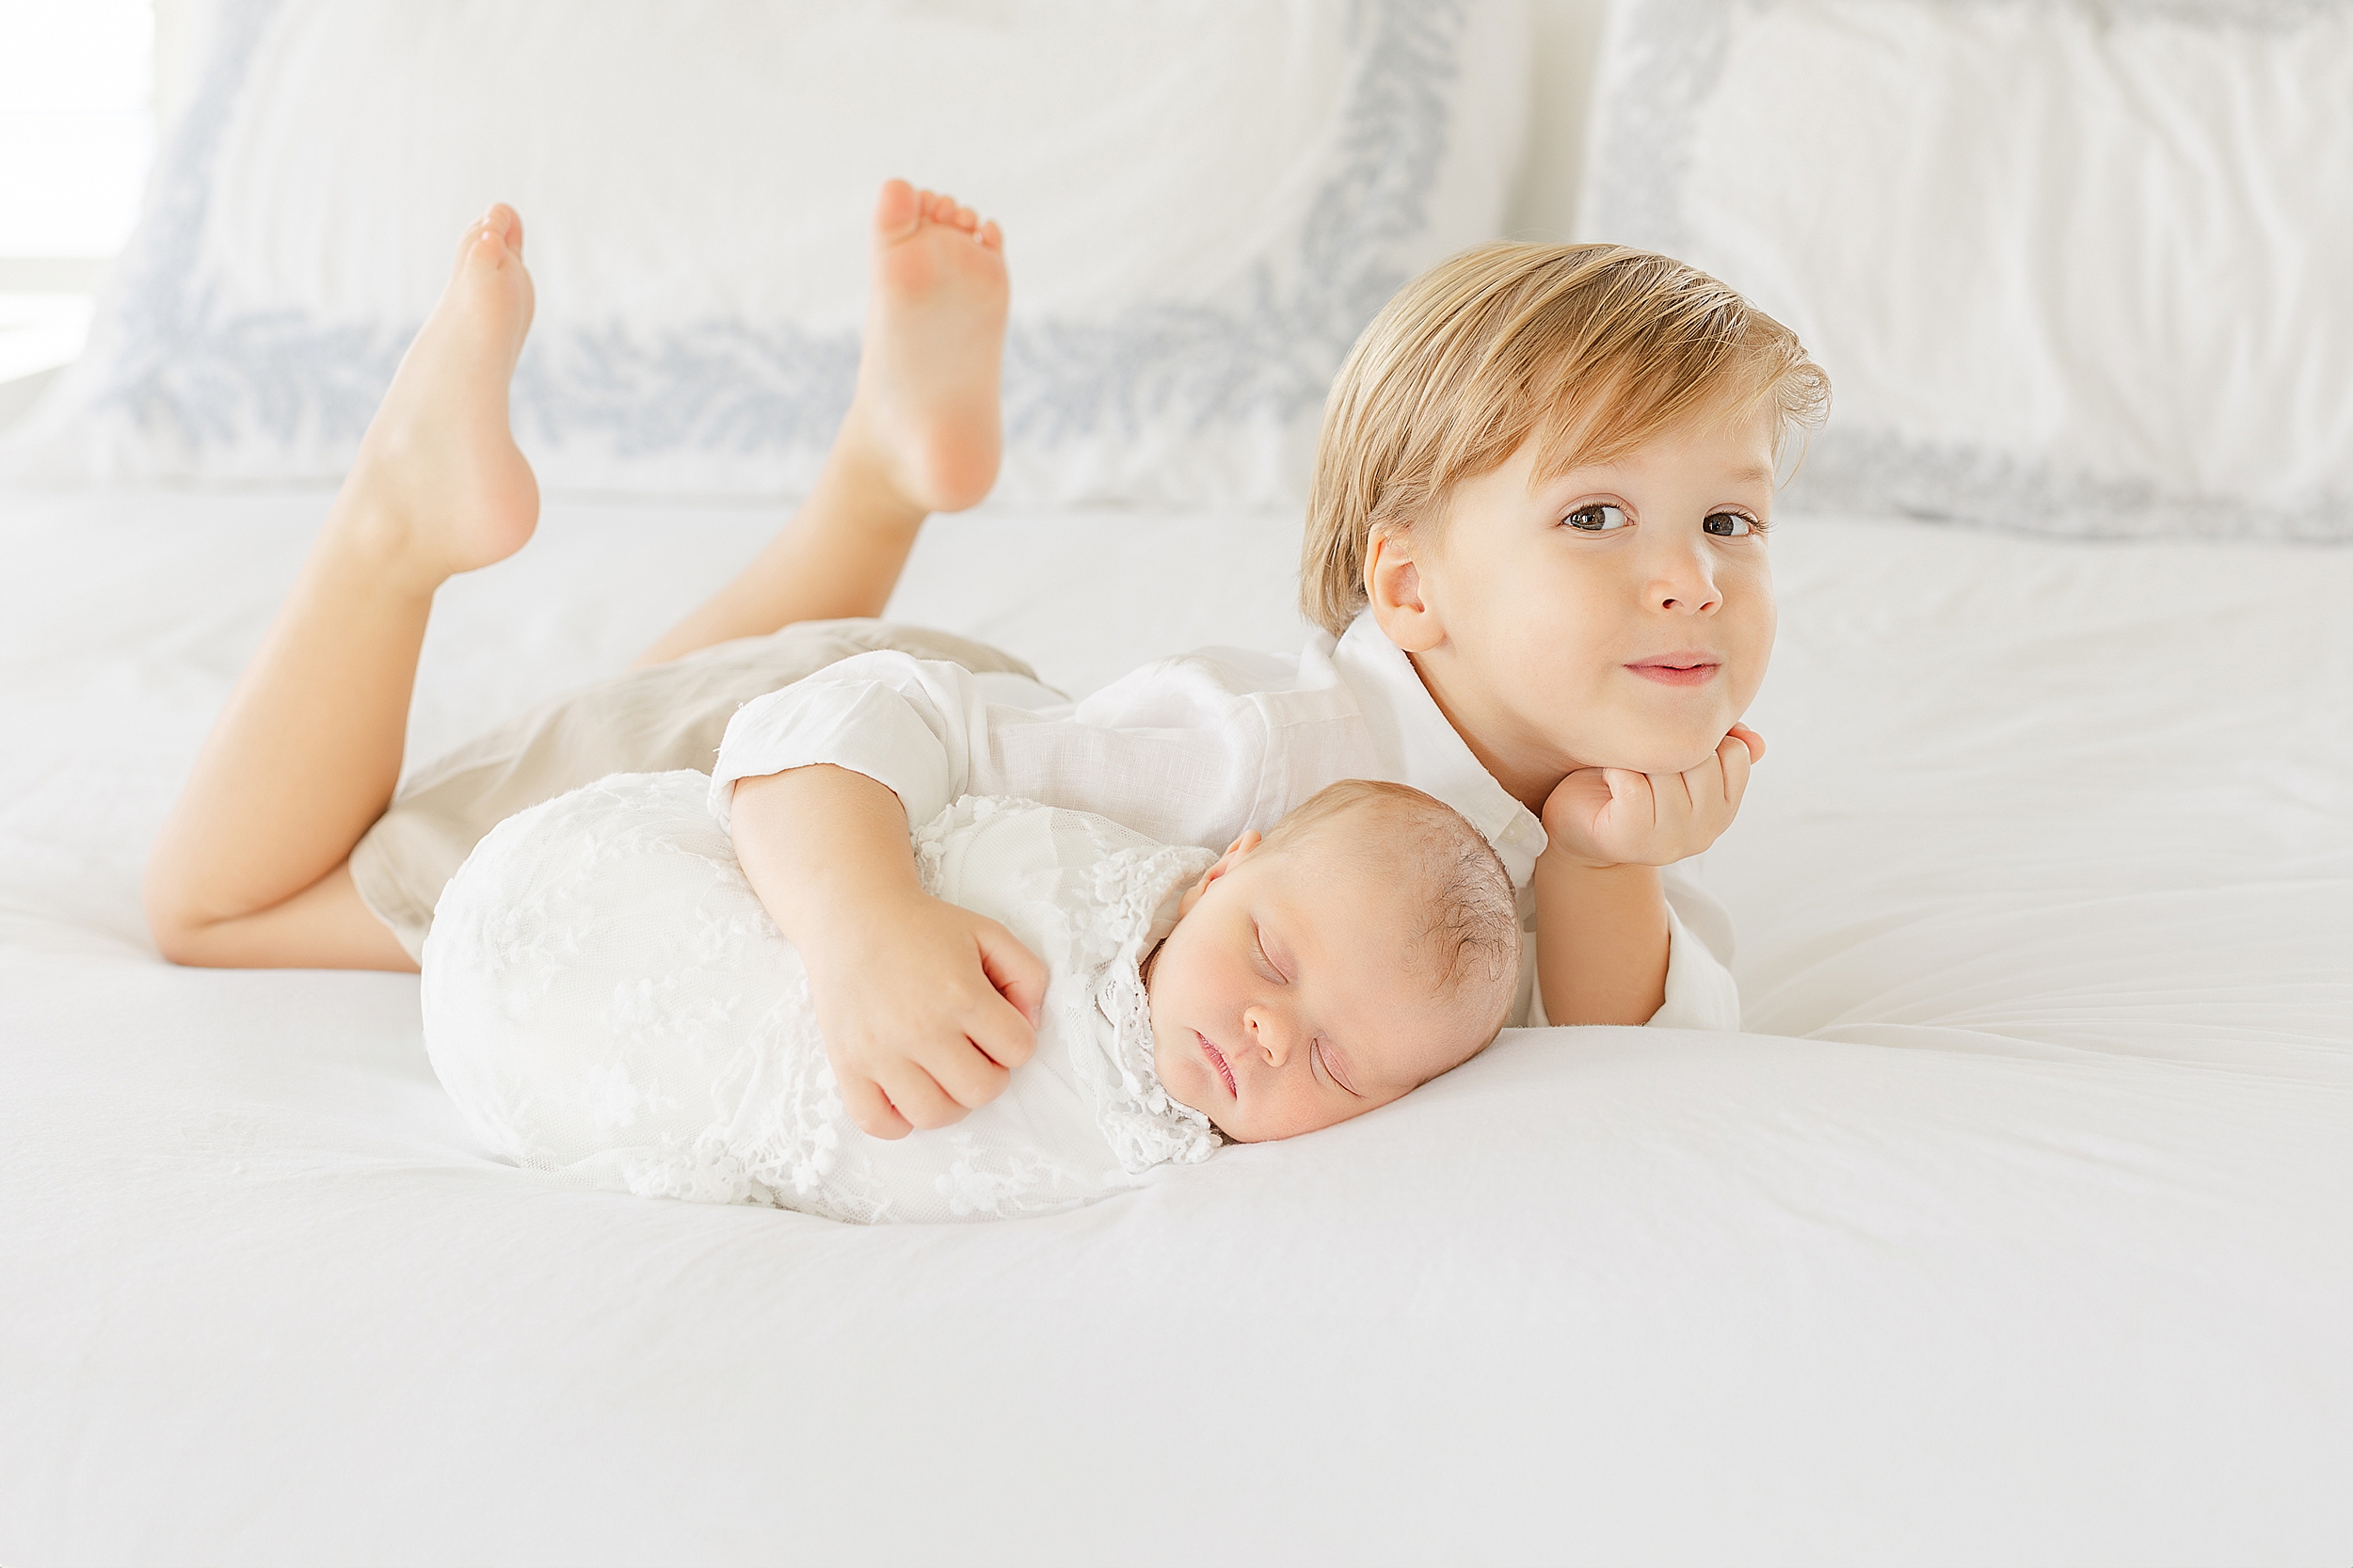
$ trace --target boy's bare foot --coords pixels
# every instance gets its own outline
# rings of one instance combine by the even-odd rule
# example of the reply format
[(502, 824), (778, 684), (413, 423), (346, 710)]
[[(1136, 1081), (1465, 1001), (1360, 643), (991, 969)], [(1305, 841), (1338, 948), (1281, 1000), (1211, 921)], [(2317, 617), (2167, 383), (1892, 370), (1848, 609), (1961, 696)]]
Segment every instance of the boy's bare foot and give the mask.
[(880, 465), (896, 489), (920, 511), (955, 511), (978, 504), (995, 481), (1000, 451), (1000, 377), (1009, 293), (1000, 231), (946, 195), (918, 190), (895, 178), (883, 185), (874, 212), (872, 284), (855, 398), (842, 433)]
[(510, 382), (534, 311), (534, 286), (521, 260), (522, 224), (513, 209), (499, 203), (466, 233), (443, 296), (406, 353), (364, 438), (331, 520), (356, 530), (385, 566), (411, 573), (421, 587), (502, 559), (522, 547), (536, 527), (539, 504), (536, 477), (511, 436), (508, 401)]

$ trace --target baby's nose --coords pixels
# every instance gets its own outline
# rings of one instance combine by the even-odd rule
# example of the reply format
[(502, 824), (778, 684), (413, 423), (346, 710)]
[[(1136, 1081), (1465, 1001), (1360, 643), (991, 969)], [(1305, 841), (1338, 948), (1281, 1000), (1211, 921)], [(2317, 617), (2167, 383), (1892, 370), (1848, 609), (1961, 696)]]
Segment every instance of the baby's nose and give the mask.
[(1289, 1020), (1273, 1008), (1258, 1006), (1249, 1010), (1247, 1017), (1253, 1040), (1273, 1066), (1282, 1066), (1294, 1048), (1294, 1032)]

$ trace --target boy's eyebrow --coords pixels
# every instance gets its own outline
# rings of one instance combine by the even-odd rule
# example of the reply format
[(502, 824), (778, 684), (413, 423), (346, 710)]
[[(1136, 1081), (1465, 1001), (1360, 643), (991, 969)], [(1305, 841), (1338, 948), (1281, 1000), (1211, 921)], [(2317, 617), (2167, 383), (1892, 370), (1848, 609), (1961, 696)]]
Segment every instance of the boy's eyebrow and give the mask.
[[(1623, 466), (1614, 461), (1578, 465), (1551, 473), (1538, 472), (1530, 476), (1531, 494), (1540, 488), (1561, 485), (1580, 474), (1591, 473), (1597, 474), (1612, 472)], [(1736, 485), (1757, 484), (1770, 486), (1776, 478), (1776, 470), (1771, 463), (1754, 462), (1733, 469), (1727, 476), (1728, 482)]]

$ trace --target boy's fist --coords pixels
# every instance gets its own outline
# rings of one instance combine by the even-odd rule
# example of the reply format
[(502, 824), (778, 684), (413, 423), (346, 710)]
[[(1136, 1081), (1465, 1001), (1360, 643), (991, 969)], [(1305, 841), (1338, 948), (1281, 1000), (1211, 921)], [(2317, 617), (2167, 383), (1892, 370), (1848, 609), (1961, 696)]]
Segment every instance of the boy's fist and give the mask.
[(1765, 754), (1765, 741), (1745, 725), (1735, 725), (1708, 760), (1684, 773), (1650, 775), (1618, 768), (1585, 768), (1567, 776), (1546, 800), (1542, 818), (1548, 840), (1546, 853), (1595, 868), (1629, 864), (1663, 866), (1705, 851), (1734, 820), (1746, 788), (1752, 765)]

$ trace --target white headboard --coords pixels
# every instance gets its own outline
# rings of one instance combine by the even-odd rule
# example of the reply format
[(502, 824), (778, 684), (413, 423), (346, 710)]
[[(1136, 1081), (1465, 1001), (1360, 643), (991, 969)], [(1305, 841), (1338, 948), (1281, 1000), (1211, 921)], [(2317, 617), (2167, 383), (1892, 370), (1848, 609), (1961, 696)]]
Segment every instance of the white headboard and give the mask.
[[(1511, 237), (1537, 239), (1572, 238), (1590, 84), (1608, 0), (1528, 0), (1534, 23), (1538, 83), (1532, 98), (1530, 152), (1521, 176), (1510, 220)], [(168, 129), (186, 100), (202, 67), (214, 0), (154, 0), (158, 125)]]
[(1544, 240), (1577, 239), (1574, 230), (1591, 88), (1603, 23), (1610, 0), (1529, 0), (1535, 37), (1537, 77), (1531, 99), (1529, 153), (1513, 203), (1510, 237)]

